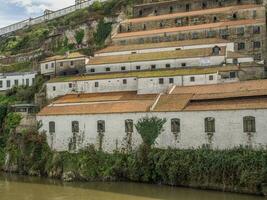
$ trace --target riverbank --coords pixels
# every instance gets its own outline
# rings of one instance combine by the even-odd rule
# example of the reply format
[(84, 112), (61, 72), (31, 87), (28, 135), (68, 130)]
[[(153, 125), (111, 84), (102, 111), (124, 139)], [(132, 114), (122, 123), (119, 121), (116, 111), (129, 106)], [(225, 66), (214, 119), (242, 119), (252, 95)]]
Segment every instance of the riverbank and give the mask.
[[(40, 176), (61, 179), (65, 181), (125, 181), (146, 183), (161, 184), (214, 190), (261, 195), (265, 194), (266, 189), (265, 184), (267, 181), (267, 150), (254, 150), (247, 148), (240, 148), (229, 150), (213, 150), (205, 148), (188, 150), (165, 149), (165, 150), (153, 148), (147, 151), (142, 148), (134, 152), (127, 153), (115, 152), (110, 154), (95, 150), (92, 146), (77, 153), (70, 153), (66, 152), (58, 153), (50, 151), (45, 141), (45, 136), (32, 134), (27, 143), (21, 148), (19, 144), (15, 145), (13, 140), (12, 146), (8, 146), (8, 157), (3, 168), (6, 171), (34, 176)], [(19, 137), (21, 142), (23, 138)]]

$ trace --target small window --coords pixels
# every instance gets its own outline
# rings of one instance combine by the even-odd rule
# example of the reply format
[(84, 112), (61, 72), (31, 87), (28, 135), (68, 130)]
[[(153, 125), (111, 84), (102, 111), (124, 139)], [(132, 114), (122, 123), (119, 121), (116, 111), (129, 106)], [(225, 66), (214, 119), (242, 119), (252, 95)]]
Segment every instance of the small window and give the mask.
[(163, 22), (160, 22), (160, 26), (159, 24), (160, 28), (163, 28)]
[(171, 14), (173, 12), (173, 8), (174, 7), (170, 6), (169, 11)]
[(146, 30), (146, 24), (143, 25), (143, 30)]
[(29, 86), (29, 79), (26, 79), (26, 86)]
[(254, 56), (254, 60), (260, 61), (261, 59), (262, 61), (262, 57), (261, 53), (256, 54)]
[(139, 17), (141, 17), (143, 15), (143, 11), (141, 10), (139, 10), (138, 15), (139, 13)]
[(237, 30), (237, 35), (244, 35), (245, 32), (244, 27), (241, 27), (237, 28), (236, 32)]
[(260, 41), (257, 41), (253, 42), (253, 47), (254, 49), (259, 48), (261, 48), (261, 42)]
[(245, 49), (245, 43), (244, 42), (240, 42), (239, 44), (238, 42), (238, 50), (241, 50)]
[(7, 80), (6, 82), (7, 88), (10, 88), (11, 87), (11, 83), (10, 80)]
[(156, 65), (151, 65), (151, 69), (153, 70), (156, 69)]
[(164, 79), (163, 78), (159, 78), (159, 84), (164, 84)]
[(109, 67), (107, 67), (106, 70), (107, 72), (111, 71)]
[(245, 133), (255, 133), (256, 131), (256, 126), (255, 117), (251, 116), (246, 116), (244, 117), (243, 118), (243, 128)]
[(60, 62), (60, 66), (63, 66), (63, 62)]
[(213, 56), (214, 55), (219, 55), (221, 50), (222, 49), (218, 46), (214, 46), (212, 49)]
[(72, 132), (74, 133), (78, 133), (79, 131), (79, 122), (77, 121), (72, 121)]
[(141, 66), (136, 66), (136, 70), (140, 70), (141, 68)]
[(123, 84), (127, 84), (127, 79), (123, 79)]
[(192, 39), (198, 39), (199, 38), (199, 34), (197, 32), (193, 32), (192, 35)]
[(253, 34), (259, 34), (261, 31), (260, 27), (258, 26), (254, 26), (253, 29)]
[(99, 82), (95, 82), (95, 86), (96, 88), (99, 87)]
[(205, 132), (208, 133), (214, 133), (215, 131), (215, 118), (209, 117), (207, 118), (205, 118)]
[(70, 65), (73, 66), (74, 64), (73, 60), (72, 62), (71, 60)]
[(73, 86), (73, 84), (71, 83), (69, 83), (69, 88), (72, 88)]
[(3, 86), (3, 81), (0, 81), (0, 88), (4, 87)]
[(53, 91), (56, 91), (56, 86), (53, 86)]
[(35, 82), (35, 78), (32, 78), (32, 84), (36, 83)]
[(190, 82), (195, 82), (195, 77), (190, 77)]
[(209, 38), (215, 37), (216, 35), (216, 31), (210, 30), (211, 31), (207, 31), (206, 36)]
[(105, 121), (103, 120), (98, 120), (97, 123), (97, 131), (101, 133), (105, 132)]
[(123, 65), (121, 68), (121, 71), (125, 71), (126, 69), (125, 65), (124, 67)]
[(166, 68), (170, 68), (172, 66), (170, 64), (166, 64)]
[(210, 75), (209, 78), (210, 81), (214, 80), (214, 76), (212, 75)]
[(213, 22), (217, 22), (217, 17), (215, 15), (213, 18)]
[(236, 78), (236, 72), (230, 72), (230, 78)]
[(54, 121), (50, 121), (49, 124), (49, 132), (50, 134), (55, 133), (55, 122)]
[(232, 17), (234, 20), (237, 19), (237, 13), (233, 13)]
[(125, 132), (128, 133), (132, 133), (133, 131), (133, 120), (129, 119), (125, 120)]
[(45, 64), (45, 69), (48, 69), (48, 64)]
[(171, 132), (174, 133), (180, 133), (180, 119), (176, 118), (175, 119), (171, 119)]
[(91, 73), (94, 73), (95, 71), (94, 67), (93, 69), (92, 67), (90, 70)]
[(182, 63), (181, 65), (182, 67), (186, 67), (186, 63)]
[(169, 83), (172, 84), (174, 83), (174, 78), (169, 78)]
[(54, 63), (52, 63), (51, 66), (51, 68), (54, 68)]
[(17, 87), (19, 85), (19, 81), (17, 80), (15, 80), (14, 83)]
[(238, 59), (236, 58), (233, 59), (233, 64), (237, 65), (238, 63)]

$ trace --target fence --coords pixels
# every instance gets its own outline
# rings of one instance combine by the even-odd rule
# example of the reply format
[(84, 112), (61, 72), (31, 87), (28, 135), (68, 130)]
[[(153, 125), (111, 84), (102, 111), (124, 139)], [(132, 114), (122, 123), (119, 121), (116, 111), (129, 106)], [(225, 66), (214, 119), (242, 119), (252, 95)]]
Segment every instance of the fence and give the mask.
[[(1, 28), (0, 29), (0, 36), (2, 36), (27, 27), (34, 25), (60, 17), (81, 9), (88, 7), (93, 4), (96, 0), (88, 0), (88, 1), (73, 5), (66, 8), (61, 9), (54, 12), (48, 13), (44, 15), (35, 18), (31, 18), (14, 24)], [(105, 0), (98, 0), (101, 2), (107, 1)]]

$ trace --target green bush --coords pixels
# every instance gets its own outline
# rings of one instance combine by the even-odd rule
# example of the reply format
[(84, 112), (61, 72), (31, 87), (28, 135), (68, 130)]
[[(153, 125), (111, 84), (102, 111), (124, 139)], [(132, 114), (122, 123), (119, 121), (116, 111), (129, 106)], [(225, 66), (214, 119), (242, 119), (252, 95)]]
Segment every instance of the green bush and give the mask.
[(95, 43), (97, 46), (103, 46), (105, 41), (110, 34), (112, 29), (112, 25), (113, 24), (104, 22), (104, 19), (101, 19), (98, 24), (96, 33), (94, 33), (94, 37)]

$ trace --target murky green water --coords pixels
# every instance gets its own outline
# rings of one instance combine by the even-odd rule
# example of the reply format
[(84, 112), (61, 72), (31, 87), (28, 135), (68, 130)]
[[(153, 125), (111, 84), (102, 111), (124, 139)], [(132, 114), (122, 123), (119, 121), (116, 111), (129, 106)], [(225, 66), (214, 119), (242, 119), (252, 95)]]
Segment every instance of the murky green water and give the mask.
[(62, 183), (58, 181), (46, 179), (16, 176), (0, 175), (0, 200), (155, 200), (159, 199), (164, 200), (264, 200), (264, 197), (226, 193), (210, 191), (205, 191), (182, 188), (142, 184), (132, 183), (98, 183), (100, 182), (92, 183)]

